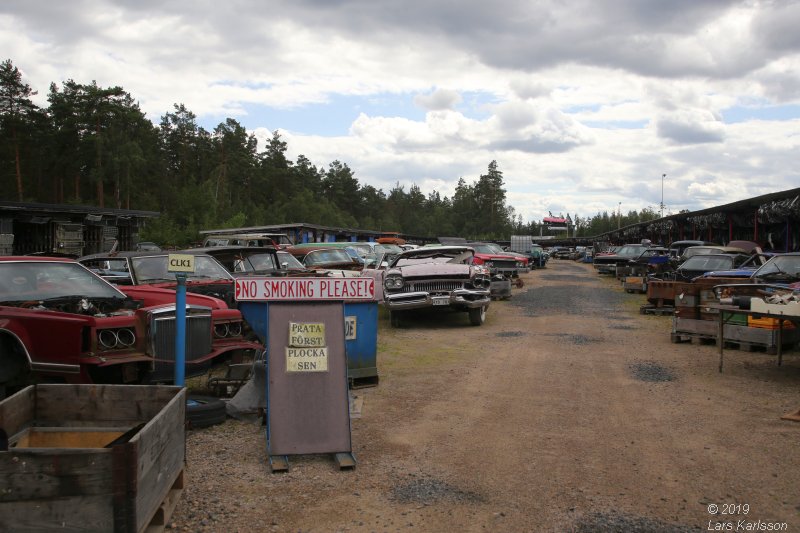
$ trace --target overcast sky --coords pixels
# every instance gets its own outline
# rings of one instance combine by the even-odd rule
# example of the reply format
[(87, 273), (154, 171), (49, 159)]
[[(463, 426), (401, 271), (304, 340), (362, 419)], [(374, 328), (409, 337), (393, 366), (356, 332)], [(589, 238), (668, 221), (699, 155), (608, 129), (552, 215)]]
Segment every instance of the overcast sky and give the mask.
[(496, 160), (504, 176), (509, 202), (525, 221), (538, 220), (549, 213), (590, 216), (602, 211), (658, 209), (663, 196), (665, 213), (694, 210), (800, 186), (800, 2), (785, 1), (677, 0), (491, 0), (291, 0), (285, 1), (130, 0), (3, 0), (0, 4), (0, 59), (11, 59), (38, 94), (35, 102), (45, 107), (49, 83), (67, 81), (124, 87), (155, 123), (177, 103), (185, 104), (208, 131), (231, 116), (263, 141), (277, 129), (287, 143), (290, 160), (302, 153), (319, 167), (338, 160), (350, 166), (359, 182), (389, 191), (397, 183), (451, 196), (460, 176), (471, 184)]

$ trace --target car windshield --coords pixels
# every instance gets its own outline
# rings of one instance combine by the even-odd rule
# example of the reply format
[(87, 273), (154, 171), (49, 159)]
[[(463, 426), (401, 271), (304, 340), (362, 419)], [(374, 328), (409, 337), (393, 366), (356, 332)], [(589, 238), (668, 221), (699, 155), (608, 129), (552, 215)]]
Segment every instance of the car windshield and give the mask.
[(376, 249), (376, 253), (383, 252), (390, 254), (398, 254), (404, 252), (403, 248), (395, 244), (391, 244), (385, 243), (375, 246), (380, 246), (381, 248), (380, 250)]
[(424, 250), (424, 253), (405, 253), (395, 257), (390, 266), (395, 267), (400, 267), (418, 264), (429, 263), (445, 263), (468, 264), (472, 261), (473, 254), (472, 250), (466, 250), (462, 249), (454, 250), (439, 250), (433, 248)]
[(248, 272), (278, 269), (280, 267), (276, 264), (277, 256), (278, 255), (270, 253), (255, 253), (234, 259), (233, 268), (235, 272)]
[(627, 245), (620, 248), (615, 254), (621, 257), (631, 257), (629, 258), (638, 257), (647, 247), (640, 245)]
[[(131, 261), (137, 282), (143, 284), (175, 281), (175, 273), (168, 272), (168, 255), (156, 256), (134, 257)], [(196, 255), (195, 260), (195, 273), (187, 273), (187, 280), (197, 280), (220, 279), (228, 280), (232, 279), (231, 275), (227, 272), (221, 264), (209, 256)]]
[(470, 244), (470, 247), (474, 249), (477, 253), (486, 254), (497, 254), (497, 251), (493, 249), (491, 245), (487, 244)]
[(279, 261), (280, 261), (282, 268), (293, 270), (303, 270), (305, 269), (304, 265), (288, 252), (278, 252)]
[(497, 244), (493, 243), (486, 245), (491, 249), (493, 253), (498, 254), (503, 254), (507, 253), (502, 249), (502, 247)]
[(800, 255), (780, 255), (772, 258), (754, 272), (753, 277), (766, 281), (778, 281), (793, 282), (800, 281)]
[(715, 255), (696, 255), (686, 260), (679, 268), (681, 270), (704, 271), (708, 271), (728, 269), (733, 267), (733, 256)]
[(83, 265), (95, 272), (103, 273), (110, 272), (126, 273), (128, 270), (128, 264), (126, 258), (95, 258), (97, 259), (79, 260)]
[(685, 249), (682, 256), (684, 260), (697, 255), (708, 254), (716, 254), (725, 252), (721, 247), (699, 246), (692, 246)]
[(344, 249), (328, 249), (326, 250), (319, 250), (313, 251), (306, 255), (303, 261), (304, 264), (308, 266), (312, 266), (337, 263), (348, 263), (352, 262), (350, 255)]
[(0, 301), (41, 300), (71, 296), (80, 296), (88, 298), (126, 298), (123, 294), (107, 282), (77, 263), (34, 261), (22, 262), (0, 262)]

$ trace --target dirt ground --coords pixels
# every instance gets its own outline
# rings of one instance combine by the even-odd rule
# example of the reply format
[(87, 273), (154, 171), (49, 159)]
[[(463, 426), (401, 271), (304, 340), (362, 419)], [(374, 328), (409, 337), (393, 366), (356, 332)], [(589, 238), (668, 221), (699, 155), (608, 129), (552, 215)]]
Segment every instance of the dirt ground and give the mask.
[(782, 367), (767, 353), (725, 350), (725, 370), (719, 374), (716, 346), (670, 342), (671, 317), (638, 314), (644, 295), (625, 293), (614, 278), (597, 275), (590, 264), (553, 260), (547, 268), (528, 273), (510, 301), (492, 302), (484, 327), (469, 327), (466, 314), (424, 314), (393, 330), (382, 311), (379, 323), (379, 386), (353, 391), (361, 405), (360, 417), (352, 419), (352, 439), (357, 468), (340, 471), (330, 456), (294, 456), (288, 473), (270, 473), (263, 426), (234, 420), (187, 434), (187, 484), (169, 528), (190, 531), (378, 531), (646, 531), (769, 530), (800, 531), (800, 423), (781, 420), (780, 415), (800, 409), (800, 351), (785, 353)]

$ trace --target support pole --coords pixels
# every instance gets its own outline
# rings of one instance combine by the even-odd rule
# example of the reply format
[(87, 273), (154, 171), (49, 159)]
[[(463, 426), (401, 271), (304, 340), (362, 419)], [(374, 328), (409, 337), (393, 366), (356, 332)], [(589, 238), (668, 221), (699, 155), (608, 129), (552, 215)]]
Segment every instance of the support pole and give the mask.
[(185, 284), (187, 277), (185, 273), (176, 273), (177, 286), (176, 291), (176, 312), (175, 310), (176, 322), (175, 357), (174, 384), (181, 387), (185, 385), (185, 363), (186, 329), (186, 286)]

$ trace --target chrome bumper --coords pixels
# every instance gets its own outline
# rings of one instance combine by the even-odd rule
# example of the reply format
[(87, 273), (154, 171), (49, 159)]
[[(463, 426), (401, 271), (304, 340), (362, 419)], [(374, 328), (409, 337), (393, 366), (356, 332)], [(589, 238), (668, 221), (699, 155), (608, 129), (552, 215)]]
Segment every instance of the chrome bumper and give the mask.
[(428, 292), (411, 292), (405, 293), (385, 294), (384, 305), (391, 310), (406, 310), (430, 307), (439, 307), (433, 305), (433, 297), (449, 297), (449, 307), (462, 308), (477, 308), (488, 305), (491, 301), (489, 290), (480, 290), (458, 289), (446, 295), (433, 295)]

